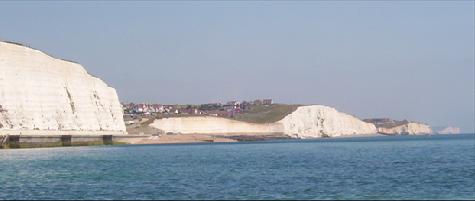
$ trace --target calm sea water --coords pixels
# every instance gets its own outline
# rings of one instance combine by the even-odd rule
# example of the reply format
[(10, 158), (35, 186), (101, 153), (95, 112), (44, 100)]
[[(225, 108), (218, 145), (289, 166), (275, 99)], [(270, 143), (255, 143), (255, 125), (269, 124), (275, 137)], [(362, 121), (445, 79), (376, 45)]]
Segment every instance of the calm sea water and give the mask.
[(475, 199), (475, 134), (461, 135), (417, 136), (394, 136), (328, 139), (309, 141), (289, 141), (225, 144), (174, 145), (107, 146), (0, 150), (0, 199), (442, 199), (446, 198), (459, 199)]

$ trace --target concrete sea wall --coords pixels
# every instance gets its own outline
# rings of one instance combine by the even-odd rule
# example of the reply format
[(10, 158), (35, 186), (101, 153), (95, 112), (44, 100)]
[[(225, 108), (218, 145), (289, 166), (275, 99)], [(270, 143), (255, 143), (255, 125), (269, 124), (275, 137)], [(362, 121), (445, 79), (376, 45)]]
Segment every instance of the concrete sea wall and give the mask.
[(132, 144), (142, 140), (151, 137), (144, 135), (94, 135), (0, 135), (0, 148), (26, 148), (49, 147), (75, 146), (98, 145), (128, 144)]

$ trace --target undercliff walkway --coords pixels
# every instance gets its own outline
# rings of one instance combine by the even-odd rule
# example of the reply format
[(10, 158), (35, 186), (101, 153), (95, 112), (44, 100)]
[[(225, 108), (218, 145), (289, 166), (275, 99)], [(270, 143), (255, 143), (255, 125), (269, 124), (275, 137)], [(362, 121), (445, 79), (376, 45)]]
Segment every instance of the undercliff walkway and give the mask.
[(9, 136), (7, 135), (1, 135), (0, 138), (0, 148), (2, 148), (6, 147), (8, 140)]

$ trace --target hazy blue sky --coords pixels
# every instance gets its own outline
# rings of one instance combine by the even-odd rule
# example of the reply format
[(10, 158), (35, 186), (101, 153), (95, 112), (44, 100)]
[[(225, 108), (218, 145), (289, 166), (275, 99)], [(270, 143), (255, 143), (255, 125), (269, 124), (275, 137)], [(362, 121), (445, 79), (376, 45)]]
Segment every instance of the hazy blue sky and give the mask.
[(423, 121), (435, 126), (454, 125), (473, 132), (475, 119), (474, 102), (475, 91), (474, 52), (474, 1), (423, 1), (411, 2), (385, 1), (375, 2), (371, 1), (351, 2), (347, 1), (259, 2), (239, 1), (235, 2), (197, 1), (161, 2), (0, 2), (0, 39), (24, 43), (58, 57), (76, 61), (84, 65), (87, 70), (116, 88), (122, 101), (173, 103), (200, 103), (261, 98), (271, 98), (280, 103), (325, 104), (362, 118), (373, 117), (387, 117)]

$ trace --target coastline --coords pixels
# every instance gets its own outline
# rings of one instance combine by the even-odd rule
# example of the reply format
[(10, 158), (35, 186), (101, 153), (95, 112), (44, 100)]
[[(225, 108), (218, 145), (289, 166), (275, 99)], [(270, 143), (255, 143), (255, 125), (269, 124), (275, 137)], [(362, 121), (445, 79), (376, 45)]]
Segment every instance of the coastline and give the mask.
[(444, 137), (456, 135), (465, 135), (463, 134), (437, 134), (415, 135), (396, 135), (374, 134), (366, 134), (347, 136), (324, 137), (316, 138), (294, 138), (280, 134), (266, 134), (242, 133), (238, 135), (208, 134), (173, 134), (151, 135), (135, 135), (131, 134), (119, 135), (57, 135), (50, 134), (46, 135), (8, 135), (9, 140), (5, 142), (6, 135), (0, 135), (0, 149), (35, 148), (61, 147), (76, 146), (90, 146), (113, 145), (149, 145), (172, 144), (181, 144), (185, 145), (190, 144), (213, 143), (228, 143), (251, 142), (260, 142), (284, 140), (309, 141), (329, 141), (345, 139), (356, 140), (370, 138), (393, 137), (399, 136), (414, 137), (439, 136)]

